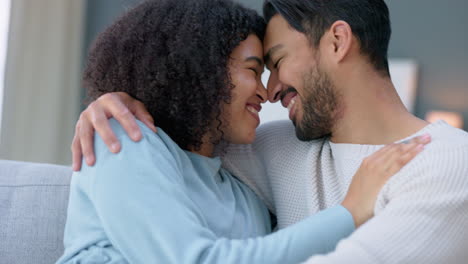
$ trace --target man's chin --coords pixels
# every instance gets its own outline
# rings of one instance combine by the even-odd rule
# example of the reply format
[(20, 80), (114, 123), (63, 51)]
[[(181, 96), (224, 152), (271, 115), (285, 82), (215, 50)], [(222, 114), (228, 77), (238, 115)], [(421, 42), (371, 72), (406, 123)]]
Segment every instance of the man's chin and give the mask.
[(290, 119), (295, 127), (297, 128), (297, 124), (295, 118), (291, 119)]
[(305, 142), (313, 140), (314, 139), (312, 139), (308, 136), (304, 134), (301, 130), (297, 128), (297, 125), (296, 127), (296, 137), (301, 141)]
[(304, 129), (300, 126), (296, 125), (294, 121), (293, 122), (295, 127), (296, 137), (301, 141), (306, 142), (315, 140), (330, 136), (330, 133), (320, 133), (320, 131), (310, 128), (306, 130)]

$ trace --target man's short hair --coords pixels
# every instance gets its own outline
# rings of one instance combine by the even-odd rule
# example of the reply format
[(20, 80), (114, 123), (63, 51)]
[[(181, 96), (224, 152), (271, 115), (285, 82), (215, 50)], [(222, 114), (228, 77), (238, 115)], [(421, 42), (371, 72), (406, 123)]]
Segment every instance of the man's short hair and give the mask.
[(343, 20), (349, 24), (352, 30), (354, 35), (359, 41), (362, 54), (366, 55), (373, 66), (379, 71), (389, 76), (388, 59), (388, 49), (391, 33), (391, 27), (388, 8), (386, 4), (383, 0), (282, 0), (266, 0), (263, 8), (265, 20), (269, 22), (274, 15), (279, 14), (296, 30), (307, 35), (312, 44), (317, 48), (325, 31), (330, 28), (333, 23), (339, 20)]

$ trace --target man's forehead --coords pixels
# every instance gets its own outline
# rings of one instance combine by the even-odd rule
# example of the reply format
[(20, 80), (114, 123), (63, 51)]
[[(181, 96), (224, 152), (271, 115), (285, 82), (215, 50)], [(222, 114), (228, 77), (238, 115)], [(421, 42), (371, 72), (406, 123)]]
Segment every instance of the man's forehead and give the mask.
[(270, 49), (279, 44), (280, 44), (281, 40), (280, 35), (281, 27), (279, 27), (277, 22), (279, 15), (276, 15), (268, 22), (266, 31), (263, 44), (264, 52), (265, 56), (270, 53)]
[(277, 44), (270, 48), (266, 49), (264, 49), (264, 60), (265, 64), (269, 64), (271, 62), (271, 58), (273, 54), (283, 48), (283, 45), (281, 44)]
[(295, 31), (284, 18), (280, 15), (276, 13), (270, 20), (267, 25), (265, 34), (264, 43), (264, 50), (265, 54), (273, 47), (280, 44), (284, 44), (285, 39), (288, 38), (288, 34), (292, 33)]
[(271, 55), (271, 53), (272, 53), (278, 50), (281, 45), (282, 47), (281, 41), (279, 40), (274, 40), (270, 39), (270, 40), (265, 39), (263, 46), (264, 56)]
[[(263, 44), (264, 54), (265, 56), (274, 52), (269, 52), (269, 50), (278, 51), (282, 48), (292, 48), (299, 43), (303, 43), (304, 41), (309, 42), (309, 38), (302, 32), (298, 31), (289, 24), (282, 16), (277, 14), (271, 18), (267, 25), (265, 36)], [(272, 50), (272, 49), (281, 44), (280, 48)]]

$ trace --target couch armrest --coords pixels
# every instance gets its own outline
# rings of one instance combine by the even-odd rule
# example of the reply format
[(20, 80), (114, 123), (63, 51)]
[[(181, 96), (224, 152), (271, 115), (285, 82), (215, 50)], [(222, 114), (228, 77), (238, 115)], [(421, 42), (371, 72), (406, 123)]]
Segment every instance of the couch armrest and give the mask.
[(71, 168), (62, 166), (12, 161), (0, 161), (0, 263), (45, 263), (53, 263), (63, 254), (63, 236), (69, 192), (69, 186), (72, 172)]

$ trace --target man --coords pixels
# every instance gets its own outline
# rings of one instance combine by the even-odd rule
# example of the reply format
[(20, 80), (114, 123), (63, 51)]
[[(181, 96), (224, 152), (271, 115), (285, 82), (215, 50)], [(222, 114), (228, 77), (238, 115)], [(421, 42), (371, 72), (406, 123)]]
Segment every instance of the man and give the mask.
[[(267, 0), (264, 6), (264, 14), (268, 24), (264, 47), (266, 65), (271, 71), (268, 88), (270, 102), (280, 101), (289, 111), (289, 117), (294, 122), (275, 122), (259, 128), (255, 144), (247, 146), (230, 146), (223, 164), (256, 191), (276, 214), (279, 228), (290, 225), (312, 214), (341, 202), (355, 172), (364, 158), (388, 143), (403, 141), (414, 136), (429, 133), (433, 141), (423, 152), (389, 181), (380, 193), (375, 209), (375, 217), (338, 245), (335, 251), (327, 255), (311, 257), (306, 263), (466, 263), (468, 254), (468, 134), (441, 121), (431, 125), (407, 112), (398, 96), (389, 76), (387, 51), (391, 33), (388, 9), (383, 0)], [(152, 123), (141, 105), (125, 94), (110, 94), (96, 101), (83, 115), (77, 126), (77, 134), (82, 134), (73, 142), (75, 170), (80, 166), (81, 149), (90, 164), (94, 162), (92, 154), (92, 127), (95, 127), (114, 152), (119, 150), (119, 146), (103, 119), (113, 115), (125, 126), (134, 139), (138, 139), (138, 134), (131, 112), (148, 124)]]

